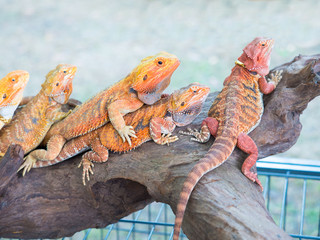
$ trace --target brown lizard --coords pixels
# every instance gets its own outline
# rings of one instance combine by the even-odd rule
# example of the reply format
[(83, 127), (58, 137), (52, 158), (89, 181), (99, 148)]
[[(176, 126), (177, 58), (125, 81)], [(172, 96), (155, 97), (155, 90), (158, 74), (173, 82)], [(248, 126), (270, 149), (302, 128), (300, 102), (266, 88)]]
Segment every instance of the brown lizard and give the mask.
[(27, 157), (28, 161), (21, 166), (21, 168), (39, 160), (52, 160), (56, 158), (60, 152), (63, 146), (67, 141), (90, 132), (110, 121), (119, 134), (124, 143), (126, 139), (130, 146), (131, 142), (130, 136), (137, 138), (132, 126), (127, 126), (122, 116), (141, 108), (144, 103), (148, 104), (152, 104), (161, 98), (162, 91), (169, 85), (173, 73), (179, 65), (181, 63), (176, 56), (165, 52), (161, 52), (155, 55), (145, 58), (141, 62), (127, 77), (101, 92), (86, 102), (76, 108), (68, 117), (52, 126), (46, 137), (44, 142), (47, 143), (47, 150), (42, 149), (33, 151)]
[(29, 79), (29, 73), (25, 71), (21, 70), (17, 70), (7, 74), (5, 77), (0, 80), (0, 129), (6, 124), (10, 122), (13, 115), (16, 109), (21, 101), (23, 96), (23, 92), (26, 86)]
[(30, 100), (28, 104), (24, 107), (15, 115), (10, 123), (4, 127), (0, 133), (0, 154), (3, 156), (10, 144), (14, 143), (21, 145), (25, 153), (27, 153), (39, 145), (47, 132), (53, 123), (62, 119), (69, 114), (61, 110), (62, 104), (64, 104), (68, 101), (69, 97), (72, 92), (72, 83), (76, 70), (75, 66), (67, 64), (60, 64), (53, 70), (48, 73), (46, 77), (46, 81), (42, 84), (42, 88), (38, 94)]
[(200, 132), (189, 129), (188, 135), (195, 136), (192, 140), (200, 142), (208, 142), (211, 133), (216, 139), (206, 155), (192, 168), (184, 182), (177, 207), (173, 239), (178, 240), (183, 217), (187, 203), (192, 191), (197, 183), (203, 175), (221, 165), (231, 154), (236, 146), (249, 155), (244, 162), (242, 166), (242, 172), (247, 178), (256, 183), (262, 188), (261, 182), (257, 179), (257, 174), (250, 171), (251, 167), (257, 162), (258, 150), (254, 142), (247, 134), (259, 124), (263, 111), (262, 94), (268, 94), (273, 91), (281, 78), (281, 73), (272, 74), (272, 79), (269, 83), (265, 78), (269, 71), (270, 54), (274, 43), (273, 39), (260, 38), (256, 38), (245, 47), (242, 54), (235, 63), (230, 76), (225, 79), (223, 88), (214, 101), (208, 113), (208, 117), (203, 121)]
[[(110, 123), (99, 128), (84, 135), (74, 138), (66, 143), (59, 155), (56, 159), (49, 161), (37, 161), (32, 167), (34, 168), (43, 167), (59, 163), (69, 158), (90, 148), (92, 149), (83, 155), (79, 168), (83, 163), (83, 183), (85, 186), (85, 179), (89, 180), (89, 174), (92, 173), (93, 162), (107, 162), (110, 150), (116, 152), (124, 152), (129, 151), (152, 139), (155, 142), (162, 145), (171, 143), (179, 139), (175, 136), (170, 136), (176, 126), (184, 126), (191, 123), (201, 111), (202, 106), (210, 91), (209, 87), (201, 85), (198, 83), (193, 83), (188, 86), (180, 89), (176, 91), (172, 94), (164, 97), (152, 105), (146, 105), (132, 113), (128, 114), (124, 117), (126, 124), (131, 125), (136, 132), (137, 138), (132, 139), (131, 147), (127, 142), (123, 143), (120, 136)], [(30, 170), (31, 165), (27, 165), (26, 171)]]

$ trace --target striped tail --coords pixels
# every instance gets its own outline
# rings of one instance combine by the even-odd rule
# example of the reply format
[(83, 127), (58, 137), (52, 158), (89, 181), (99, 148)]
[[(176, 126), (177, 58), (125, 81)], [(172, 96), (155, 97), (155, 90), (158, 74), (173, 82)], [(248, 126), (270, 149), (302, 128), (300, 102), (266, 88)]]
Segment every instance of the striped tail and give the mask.
[(66, 160), (74, 156), (83, 152), (84, 151), (88, 150), (89, 147), (86, 141), (81, 137), (79, 137), (67, 142), (64, 146), (59, 154), (55, 159), (46, 161), (42, 161), (38, 160), (33, 167), (34, 168), (38, 168), (45, 167), (57, 164)]
[(212, 170), (216, 168), (224, 162), (230, 156), (234, 149), (236, 145), (237, 138), (235, 132), (230, 131), (226, 129), (221, 135), (222, 136), (217, 137), (215, 141), (205, 156), (192, 168), (187, 177), (183, 185), (182, 192), (181, 190), (179, 201), (177, 206), (175, 222), (173, 240), (179, 240), (180, 229), (182, 224), (183, 218), (188, 201), (193, 190), (196, 185), (203, 175)]

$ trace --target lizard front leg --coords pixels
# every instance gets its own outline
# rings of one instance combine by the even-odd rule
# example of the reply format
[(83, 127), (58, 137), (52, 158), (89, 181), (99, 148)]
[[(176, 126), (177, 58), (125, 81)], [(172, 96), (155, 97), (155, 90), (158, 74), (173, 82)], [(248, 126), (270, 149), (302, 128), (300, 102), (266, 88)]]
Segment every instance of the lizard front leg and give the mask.
[(238, 137), (237, 143), (237, 147), (249, 155), (245, 160), (242, 166), (242, 171), (245, 176), (252, 181), (257, 183), (260, 187), (263, 192), (263, 187), (260, 181), (257, 176), (257, 173), (251, 172), (250, 170), (255, 163), (256, 163), (258, 155), (258, 150), (256, 145), (252, 139), (246, 134), (245, 133), (241, 133)]
[(190, 128), (187, 128), (188, 132), (180, 131), (178, 132), (181, 134), (195, 136), (190, 140), (202, 143), (205, 143), (209, 141), (210, 137), (210, 135), (213, 135), (215, 137), (217, 133), (219, 124), (217, 120), (216, 119), (211, 117), (208, 117), (202, 121), (200, 132), (196, 129), (194, 130)]
[(73, 111), (71, 110), (70, 110), (67, 112), (65, 112), (61, 111), (61, 105), (59, 104), (52, 106), (47, 109), (46, 112), (46, 118), (50, 120), (50, 121), (54, 123), (59, 121), (63, 119), (67, 116)]
[(270, 94), (275, 89), (277, 85), (280, 81), (282, 77), (281, 74), (282, 74), (282, 70), (270, 74), (271, 78), (271, 79), (266, 80), (265, 77), (261, 77), (258, 81), (260, 90), (263, 94)]
[(113, 102), (109, 104), (107, 108), (110, 121), (121, 137), (124, 143), (126, 139), (131, 147), (131, 143), (130, 136), (136, 138), (135, 131), (134, 131), (132, 126), (127, 126), (124, 121), (123, 116), (128, 113), (133, 112), (141, 107), (144, 104), (138, 99), (121, 99), (123, 100), (118, 100)]
[(109, 153), (107, 148), (104, 147), (101, 143), (99, 138), (95, 138), (90, 145), (92, 150), (85, 153), (82, 157), (82, 159), (78, 167), (84, 166), (83, 167), (83, 172), (82, 177), (83, 185), (86, 185), (86, 177), (88, 182), (90, 179), (90, 173), (93, 174), (92, 166), (93, 168), (94, 166), (93, 162), (101, 162), (99, 163), (106, 162), (108, 159)]
[(171, 136), (171, 134), (174, 130), (176, 126), (173, 121), (171, 117), (162, 118), (158, 117), (155, 117), (151, 119), (149, 127), (151, 136), (154, 142), (161, 145), (168, 144), (174, 142), (178, 140), (178, 136)]

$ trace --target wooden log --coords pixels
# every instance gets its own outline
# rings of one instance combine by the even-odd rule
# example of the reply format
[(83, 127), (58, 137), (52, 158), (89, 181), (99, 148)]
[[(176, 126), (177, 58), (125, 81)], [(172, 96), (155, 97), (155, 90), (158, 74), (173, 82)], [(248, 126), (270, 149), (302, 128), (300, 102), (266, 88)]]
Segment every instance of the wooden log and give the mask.
[[(86, 187), (82, 185), (82, 170), (77, 167), (82, 156), (77, 156), (58, 165), (40, 169), (33, 169), (25, 177), (15, 174), (9, 177), (0, 170), (0, 237), (17, 238), (56, 238), (64, 236), (70, 236), (83, 229), (95, 227), (100, 228), (117, 221), (121, 218), (144, 207), (153, 201), (165, 202), (175, 211), (181, 188), (186, 176), (194, 164), (204, 155), (211, 145), (213, 140), (206, 144), (199, 144), (190, 141), (188, 136), (178, 135), (180, 140), (168, 146), (160, 146), (150, 141), (134, 151), (124, 154), (111, 154), (107, 163), (95, 164), (94, 173)], [(190, 240), (197, 239), (291, 239), (288, 235), (275, 224), (265, 207), (265, 202), (258, 186), (250, 181), (241, 173), (240, 168), (246, 155), (239, 150), (235, 150), (231, 157), (224, 164), (204, 176), (193, 191), (186, 212), (182, 228)], [(298, 56), (291, 62), (278, 67), (274, 70), (283, 70), (283, 78), (273, 94), (265, 97), (265, 111), (261, 123), (250, 135), (255, 141), (259, 149), (259, 158), (286, 151), (296, 142), (301, 130), (300, 115), (312, 99), (320, 94), (320, 87), (318, 83), (320, 79), (320, 55)], [(15, 161), (17, 155), (7, 154), (1, 161), (1, 168), (15, 168), (19, 162)], [(198, 128), (215, 97), (212, 93), (206, 103), (202, 113), (191, 126)]]

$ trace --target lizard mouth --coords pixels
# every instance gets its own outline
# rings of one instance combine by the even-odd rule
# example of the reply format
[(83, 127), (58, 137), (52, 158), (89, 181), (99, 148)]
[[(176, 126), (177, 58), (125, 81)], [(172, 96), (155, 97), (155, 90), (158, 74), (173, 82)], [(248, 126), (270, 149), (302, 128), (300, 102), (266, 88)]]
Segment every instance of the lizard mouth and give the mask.
[(50, 97), (52, 98), (57, 102), (61, 104), (65, 104), (68, 100), (68, 94), (64, 93), (60, 93), (62, 94), (51, 95)]
[(200, 104), (193, 106), (186, 109), (180, 112), (168, 111), (172, 114), (172, 118), (176, 125), (179, 126), (185, 126), (189, 124), (201, 113), (202, 105), (203, 104)]
[(60, 104), (66, 104), (72, 92), (73, 86), (72, 88), (72, 83), (73, 75), (70, 77), (69, 77), (68, 81), (62, 86), (61, 90), (56, 93), (56, 94), (53, 93), (49, 96), (52, 98), (57, 102)]
[(172, 73), (166, 77), (159, 83), (156, 86), (156, 87), (151, 90), (145, 90), (141, 92), (138, 92), (138, 98), (143, 102), (148, 105), (152, 105), (153, 104), (161, 98), (162, 93), (167, 87), (170, 83)]

